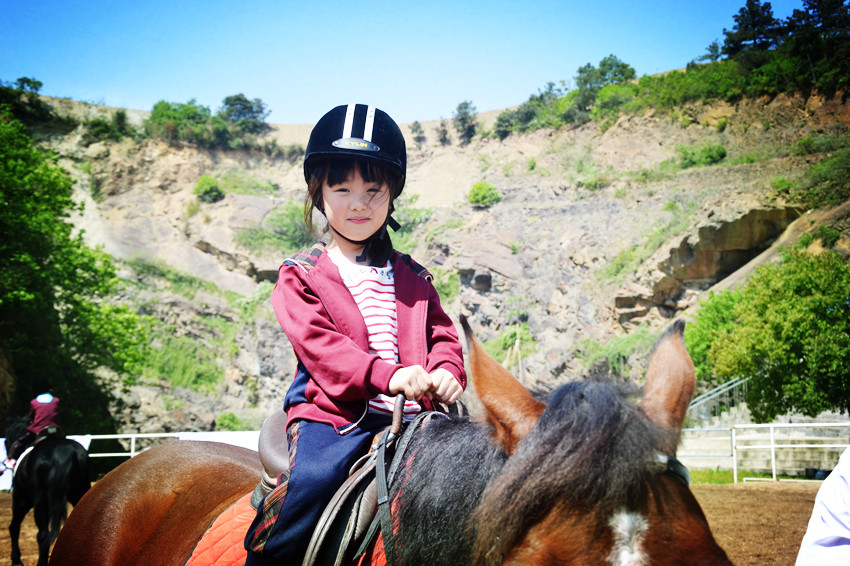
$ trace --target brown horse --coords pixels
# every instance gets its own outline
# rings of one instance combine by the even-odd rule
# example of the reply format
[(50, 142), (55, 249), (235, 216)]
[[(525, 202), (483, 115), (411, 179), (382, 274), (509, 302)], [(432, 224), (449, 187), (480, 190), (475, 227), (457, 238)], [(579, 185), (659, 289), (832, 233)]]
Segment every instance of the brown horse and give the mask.
[[(455, 416), (434, 421), (417, 432), (403, 454), (405, 466), (390, 491), (394, 516), (393, 553), (400, 564), (648, 565), (731, 564), (714, 539), (701, 509), (688, 487), (688, 472), (674, 459), (683, 419), (694, 388), (694, 370), (682, 339), (683, 322), (674, 323), (659, 340), (651, 355), (644, 396), (636, 406), (627, 402), (619, 386), (594, 380), (566, 384), (539, 400), (482, 350), (463, 319), (469, 345), (471, 376), (485, 411), (482, 419)], [(216, 444), (175, 442), (149, 451), (121, 465), (97, 484), (72, 512), (54, 548), (51, 565), (89, 564), (130, 566), (183, 565), (200, 535), (221, 511), (255, 486), (261, 469), (255, 452)], [(383, 542), (380, 537), (360, 563), (384, 564)]]

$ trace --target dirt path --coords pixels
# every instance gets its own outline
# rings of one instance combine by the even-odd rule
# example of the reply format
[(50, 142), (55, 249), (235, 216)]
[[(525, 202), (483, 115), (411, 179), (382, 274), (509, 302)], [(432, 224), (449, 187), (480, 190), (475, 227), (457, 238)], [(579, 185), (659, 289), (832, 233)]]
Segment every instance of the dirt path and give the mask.
[[(732, 485), (694, 485), (693, 491), (704, 510), (717, 540), (737, 566), (794, 566), (797, 552), (809, 519), (819, 483), (773, 483), (761, 482)], [(11, 493), (0, 491), (0, 564), (7, 563), (11, 552), (11, 546), (7, 528), (11, 518)], [(34, 565), (37, 560), (36, 528), (30, 512), (23, 524), (20, 543), (24, 565)]]

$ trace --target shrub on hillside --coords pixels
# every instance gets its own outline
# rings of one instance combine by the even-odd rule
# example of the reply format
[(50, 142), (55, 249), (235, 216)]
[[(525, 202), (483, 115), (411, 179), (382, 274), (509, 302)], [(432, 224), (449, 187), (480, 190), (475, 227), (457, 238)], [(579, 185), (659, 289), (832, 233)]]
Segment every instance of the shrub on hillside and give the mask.
[(128, 123), (126, 111), (121, 109), (115, 111), (111, 119), (102, 116), (88, 121), (85, 125), (85, 132), (82, 137), (82, 141), (85, 145), (89, 145), (98, 141), (117, 141), (121, 139), (125, 136), (131, 135), (132, 131)]
[(698, 166), (704, 166), (718, 163), (724, 160), (727, 154), (725, 147), (718, 145), (706, 145), (700, 148), (696, 148), (691, 146), (680, 146), (676, 149), (680, 157), (680, 163), (681, 169)]
[(475, 206), (484, 207), (492, 205), (501, 201), (502, 197), (501, 195), (493, 184), (487, 181), (481, 181), (474, 184), (467, 196), (468, 201)]
[(850, 198), (850, 146), (835, 152), (829, 157), (818, 162), (807, 170), (800, 188), (796, 196), (805, 204), (812, 208), (829, 205), (838, 205)]
[(817, 135), (807, 135), (795, 142), (793, 151), (797, 155), (807, 155), (823, 153), (827, 153), (850, 146), (850, 136), (843, 135), (839, 135), (832, 133), (825, 133)]
[(193, 191), (193, 194), (197, 195), (199, 200), (203, 202), (210, 203), (218, 202), (224, 198), (224, 193), (219, 184), (218, 180), (211, 176), (207, 175), (202, 175), (199, 179)]

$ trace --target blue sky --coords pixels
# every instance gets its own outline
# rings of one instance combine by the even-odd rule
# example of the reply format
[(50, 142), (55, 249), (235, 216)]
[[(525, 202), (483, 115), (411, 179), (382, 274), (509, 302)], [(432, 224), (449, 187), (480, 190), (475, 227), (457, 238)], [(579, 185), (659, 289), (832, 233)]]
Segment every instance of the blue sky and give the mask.
[[(272, 123), (312, 124), (331, 107), (352, 101), (377, 105), (401, 123), (450, 118), (459, 103), (469, 99), (480, 113), (519, 104), (550, 82), (570, 86), (578, 68), (613, 54), (633, 67), (639, 76), (682, 67), (705, 52), (710, 42), (723, 39), (722, 29), (734, 27), (733, 17), (746, 0), (661, 0), (641, 3), (630, 0), (551, 1), (547, 0), (335, 1), (210, 0), (193, 2), (177, 0), (0, 0), (0, 80), (8, 84), (25, 75), (43, 81), (42, 94), (133, 109), (150, 110), (157, 101), (186, 102), (192, 99), (216, 112), (226, 96), (241, 93), (267, 103)], [(802, 7), (802, 0), (771, 1), (775, 18), (784, 18)]]

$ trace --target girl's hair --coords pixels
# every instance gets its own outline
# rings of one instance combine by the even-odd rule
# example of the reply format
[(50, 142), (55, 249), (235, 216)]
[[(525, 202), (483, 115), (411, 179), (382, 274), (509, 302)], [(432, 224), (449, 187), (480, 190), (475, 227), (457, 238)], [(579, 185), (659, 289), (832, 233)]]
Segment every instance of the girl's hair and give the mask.
[(325, 181), (331, 186), (346, 182), (357, 170), (365, 182), (370, 183), (376, 182), (387, 186), (391, 198), (388, 214), (393, 212), (393, 200), (402, 191), (404, 179), (402, 173), (392, 167), (370, 160), (339, 157), (313, 160), (312, 167), (308, 174), (307, 191), (304, 204), (304, 221), (309, 231), (313, 232), (313, 208), (323, 211), (322, 186)]

